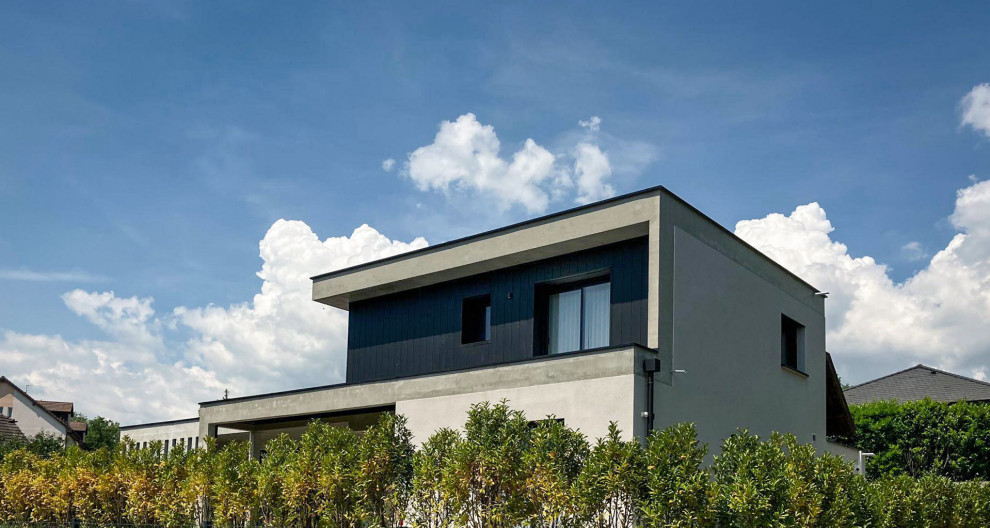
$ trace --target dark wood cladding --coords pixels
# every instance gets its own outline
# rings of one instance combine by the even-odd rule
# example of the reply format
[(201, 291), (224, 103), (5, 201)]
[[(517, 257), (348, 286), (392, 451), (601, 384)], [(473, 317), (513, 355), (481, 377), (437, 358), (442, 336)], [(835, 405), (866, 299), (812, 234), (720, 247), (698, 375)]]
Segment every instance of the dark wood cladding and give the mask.
[[(397, 294), (351, 303), (349, 315), (347, 370), (347, 382), (352, 383), (396, 378), (485, 366), (526, 359), (534, 356), (534, 310), (536, 287), (542, 283), (590, 274), (608, 272), (611, 278), (611, 312), (610, 345), (645, 344), (647, 339), (647, 295), (648, 273), (647, 241), (645, 237), (615, 244)], [(461, 316), (463, 299), (487, 294), (491, 296), (492, 320), (491, 341), (461, 345)]]

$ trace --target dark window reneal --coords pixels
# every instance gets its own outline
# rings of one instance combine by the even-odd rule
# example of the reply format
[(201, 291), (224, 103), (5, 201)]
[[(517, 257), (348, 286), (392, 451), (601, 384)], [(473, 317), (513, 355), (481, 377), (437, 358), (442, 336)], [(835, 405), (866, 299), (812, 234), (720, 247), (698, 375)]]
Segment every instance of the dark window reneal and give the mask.
[(491, 340), (491, 299), (490, 295), (484, 295), (464, 299), (462, 306), (462, 325), (461, 340), (462, 344), (467, 344), (481, 342), (486, 342)]
[(545, 311), (546, 353), (555, 354), (610, 346), (610, 320), (611, 304), (610, 300), (611, 284), (607, 280), (577, 285), (556, 287), (547, 294)]
[(803, 373), (805, 369), (804, 352), (804, 326), (790, 318), (782, 314), (781, 319), (781, 364), (784, 366)]

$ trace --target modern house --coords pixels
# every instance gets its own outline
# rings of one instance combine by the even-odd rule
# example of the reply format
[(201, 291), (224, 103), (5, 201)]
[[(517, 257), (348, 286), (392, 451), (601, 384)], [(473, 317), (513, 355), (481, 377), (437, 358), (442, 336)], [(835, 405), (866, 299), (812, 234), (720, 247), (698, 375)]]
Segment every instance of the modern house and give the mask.
[(915, 366), (855, 386), (845, 390), (845, 398), (851, 405), (890, 400), (905, 402), (921, 400), (929, 398), (935, 401), (951, 403), (962, 401), (990, 403), (990, 383), (978, 380), (919, 364)]
[[(656, 187), (396, 256), (312, 277), (313, 300), (349, 313), (346, 379), (343, 383), (200, 403), (197, 437), (248, 438), (259, 455), (267, 441), (282, 431), (297, 436), (313, 418), (363, 431), (382, 413), (403, 413), (418, 443), (439, 428), (462, 426), (471, 403), (505, 400), (535, 421), (552, 415), (593, 438), (603, 436), (614, 421), (628, 438), (643, 438), (651, 430), (682, 422), (696, 423), (701, 440), (716, 450), (722, 439), (743, 427), (761, 435), (776, 431), (792, 433), (822, 450), (835, 449), (854, 458), (856, 452), (825, 442), (828, 435), (849, 433), (852, 423), (840, 387), (825, 350), (824, 295), (667, 190)], [(164, 439), (164, 430), (151, 425), (124, 428), (124, 433)]]
[(4, 376), (0, 376), (0, 414), (3, 418), (0, 422), (0, 435), (24, 438), (30, 438), (42, 433), (64, 438), (68, 445), (79, 445), (83, 443), (86, 431), (86, 424), (72, 421), (74, 410), (73, 402), (66, 402), (36, 400)]

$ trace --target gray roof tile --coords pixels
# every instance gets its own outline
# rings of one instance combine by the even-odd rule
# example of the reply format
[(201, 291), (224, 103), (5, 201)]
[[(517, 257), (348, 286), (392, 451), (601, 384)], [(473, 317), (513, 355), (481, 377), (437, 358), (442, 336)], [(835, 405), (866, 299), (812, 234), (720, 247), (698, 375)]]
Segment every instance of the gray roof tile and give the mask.
[(885, 400), (895, 400), (903, 402), (921, 400), (927, 397), (933, 400), (945, 402), (968, 401), (990, 401), (990, 383), (981, 381), (922, 365), (918, 365), (847, 389), (844, 393), (848, 404), (859, 404)]

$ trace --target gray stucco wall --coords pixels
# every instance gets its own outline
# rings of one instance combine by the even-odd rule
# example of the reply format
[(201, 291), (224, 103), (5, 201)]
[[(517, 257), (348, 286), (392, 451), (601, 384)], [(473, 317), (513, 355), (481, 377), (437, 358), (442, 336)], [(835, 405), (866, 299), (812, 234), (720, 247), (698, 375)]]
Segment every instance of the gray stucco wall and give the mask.
[[(664, 215), (669, 223), (663, 233), (668, 267), (661, 270), (662, 290), (667, 296), (660, 312), (668, 316), (668, 325), (661, 324), (661, 339), (671, 358), (670, 368), (687, 370), (671, 377), (669, 385), (657, 384), (657, 429), (679, 422), (693, 422), (698, 426), (700, 440), (708, 444), (711, 452), (716, 452), (723, 439), (742, 427), (762, 436), (777, 431), (790, 433), (822, 450), (825, 442), (825, 338), (823, 304), (810, 287), (794, 279), (731, 236), (698, 222), (687, 211)], [(781, 366), (781, 313), (805, 325), (806, 377)]]

